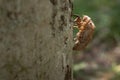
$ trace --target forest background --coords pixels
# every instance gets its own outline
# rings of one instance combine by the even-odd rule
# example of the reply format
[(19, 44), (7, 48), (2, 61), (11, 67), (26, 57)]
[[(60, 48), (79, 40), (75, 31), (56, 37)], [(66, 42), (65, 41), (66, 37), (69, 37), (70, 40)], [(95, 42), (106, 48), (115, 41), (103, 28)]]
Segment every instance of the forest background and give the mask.
[(96, 26), (95, 33), (93, 37), (93, 39), (87, 47), (86, 49), (80, 52), (75, 52), (77, 53), (73, 54), (74, 60), (74, 76), (75, 80), (120, 80), (120, 0), (82, 0), (74, 0), (73, 9), (73, 13), (81, 16), (86, 15), (90, 16)]

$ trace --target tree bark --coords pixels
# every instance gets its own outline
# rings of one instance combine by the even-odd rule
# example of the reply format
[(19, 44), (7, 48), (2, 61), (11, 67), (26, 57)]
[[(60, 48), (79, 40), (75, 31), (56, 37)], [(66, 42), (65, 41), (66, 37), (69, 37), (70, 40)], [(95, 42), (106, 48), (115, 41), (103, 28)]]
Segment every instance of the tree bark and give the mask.
[(73, 44), (72, 43), (73, 41), (71, 23), (71, 17), (72, 5), (71, 0), (0, 0), (0, 80), (72, 80), (72, 69), (71, 71), (72, 63), (72, 56), (71, 56)]

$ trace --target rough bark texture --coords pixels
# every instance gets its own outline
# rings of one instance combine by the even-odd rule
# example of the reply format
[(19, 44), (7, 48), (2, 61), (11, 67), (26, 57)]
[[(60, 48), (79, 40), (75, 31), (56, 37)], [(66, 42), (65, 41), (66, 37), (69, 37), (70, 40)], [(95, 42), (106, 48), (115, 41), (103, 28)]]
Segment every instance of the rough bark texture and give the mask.
[(72, 75), (71, 67), (72, 61), (71, 57), (72, 49), (72, 39), (73, 41), (72, 34), (72, 29), (70, 25), (71, 15), (71, 11), (72, 5), (71, 0), (0, 0), (0, 80), (72, 80)]

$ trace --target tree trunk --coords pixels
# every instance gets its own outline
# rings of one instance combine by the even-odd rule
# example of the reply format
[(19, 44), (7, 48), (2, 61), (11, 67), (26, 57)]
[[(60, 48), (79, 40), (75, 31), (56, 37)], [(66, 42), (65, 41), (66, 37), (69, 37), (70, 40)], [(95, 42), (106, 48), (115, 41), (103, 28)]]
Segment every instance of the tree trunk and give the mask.
[(0, 80), (72, 80), (72, 73), (71, 69), (72, 63), (72, 55), (71, 57), (73, 43), (72, 45), (73, 36), (72, 38), (71, 18), (71, 7), (72, 9), (71, 3), (72, 5), (71, 0), (0, 0)]

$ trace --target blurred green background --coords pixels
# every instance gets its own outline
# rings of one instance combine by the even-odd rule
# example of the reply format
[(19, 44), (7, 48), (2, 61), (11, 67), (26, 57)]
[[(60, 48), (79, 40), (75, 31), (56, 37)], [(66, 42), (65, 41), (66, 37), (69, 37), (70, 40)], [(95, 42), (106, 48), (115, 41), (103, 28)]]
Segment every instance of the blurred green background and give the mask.
[(85, 50), (78, 52), (74, 52), (73, 56), (74, 58), (74, 79), (77, 80), (120, 80), (120, 0), (74, 0), (73, 7), (73, 13), (82, 16), (82, 15), (86, 15), (90, 16), (93, 21), (94, 22), (96, 27), (94, 37), (93, 35), (93, 39), (90, 43), (86, 48)]

